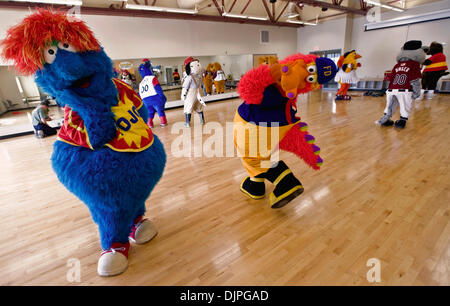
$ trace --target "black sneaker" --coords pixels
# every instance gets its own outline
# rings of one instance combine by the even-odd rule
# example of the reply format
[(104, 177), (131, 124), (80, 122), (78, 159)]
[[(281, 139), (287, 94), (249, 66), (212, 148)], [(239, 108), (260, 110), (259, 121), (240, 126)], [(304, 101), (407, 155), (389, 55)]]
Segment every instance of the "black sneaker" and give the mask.
[(395, 121), (395, 126), (394, 124), (395, 128), (397, 128), (401, 129), (405, 128), (406, 124), (406, 120), (402, 119)]
[(240, 190), (248, 196), (253, 199), (259, 199), (264, 198), (265, 194), (265, 186), (264, 179), (262, 178), (257, 180), (261, 180), (259, 181), (254, 181), (249, 178), (251, 177), (247, 177), (242, 183), (240, 189)]
[(269, 203), (272, 208), (281, 208), (287, 204), (302, 193), (303, 193), (304, 189), (300, 181), (290, 172), (289, 172), (278, 182), (273, 191), (269, 196)]

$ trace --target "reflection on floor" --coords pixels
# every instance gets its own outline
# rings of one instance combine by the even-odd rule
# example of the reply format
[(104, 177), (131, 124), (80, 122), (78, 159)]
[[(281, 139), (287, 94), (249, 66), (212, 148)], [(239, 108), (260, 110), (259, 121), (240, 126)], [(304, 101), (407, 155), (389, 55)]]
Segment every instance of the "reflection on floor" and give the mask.
[[(0, 137), (3, 137), (14, 134), (20, 134), (33, 133), (34, 130), (31, 122), (31, 114), (34, 109), (27, 109), (25, 110), (11, 111), (6, 113), (0, 117)], [(49, 125), (53, 127), (61, 126), (64, 115), (64, 110), (57, 106), (51, 106), (49, 109), (49, 115), (53, 120), (49, 122)]]
[[(33, 127), (31, 124), (31, 113), (34, 109), (28, 109), (26, 110), (12, 111), (0, 116), (0, 139), (14, 135), (24, 135), (34, 133)], [(181, 94), (181, 88), (168, 90), (164, 92), (167, 98), (166, 108), (171, 108), (183, 106), (183, 102), (180, 100)], [(61, 126), (63, 120), (64, 114), (63, 110), (55, 105), (50, 108), (50, 117), (54, 120), (49, 123), (52, 127), (56, 127)], [(226, 89), (225, 94), (204, 96), (205, 102), (211, 102), (216, 99), (218, 100), (227, 99), (236, 96), (235, 89)]]
[[(26, 136), (0, 141), (0, 192), (1, 196), (0, 221), (0, 285), (74, 285), (66, 279), (76, 260), (81, 264), (81, 285), (373, 285), (367, 279), (369, 258), (380, 260), (381, 285), (450, 285), (450, 274), (448, 269), (450, 242), (449, 141), (450, 96), (438, 95), (432, 100), (414, 102), (412, 114), (405, 129), (382, 128), (373, 124), (383, 113), (385, 98), (355, 96), (351, 102), (345, 101), (334, 103), (332, 93), (316, 92), (298, 99), (298, 113), (309, 126), (309, 132), (316, 137), (324, 162), (321, 171), (314, 171), (293, 155), (284, 152), (280, 155), (305, 186), (305, 192), (281, 210), (268, 208), (268, 196), (261, 200), (250, 200), (238, 188), (246, 174), (238, 157), (176, 157), (173, 152), (181, 134), (190, 130), (194, 138), (195, 127), (189, 130), (182, 127), (183, 114), (180, 109), (168, 110), (169, 127), (156, 126), (153, 130), (164, 144), (168, 158), (164, 175), (147, 201), (147, 215), (158, 227), (159, 233), (149, 244), (131, 247), (129, 269), (122, 275), (106, 279), (97, 276), (96, 267), (100, 250), (98, 232), (86, 206), (60, 184), (51, 168), (50, 158), (55, 137), (40, 139)], [(208, 105), (205, 115), (209, 127), (223, 126), (232, 121), (240, 100), (234, 99)], [(210, 137), (220, 131), (209, 129), (192, 149), (211, 145)], [(267, 193), (272, 191), (272, 185), (267, 183)]]

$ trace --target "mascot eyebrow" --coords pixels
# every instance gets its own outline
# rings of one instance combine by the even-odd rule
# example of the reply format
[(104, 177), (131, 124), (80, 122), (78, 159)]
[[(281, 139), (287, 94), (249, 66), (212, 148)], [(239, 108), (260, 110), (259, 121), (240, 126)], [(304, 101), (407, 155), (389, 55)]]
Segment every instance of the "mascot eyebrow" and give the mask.
[(7, 31), (6, 38), (0, 43), (3, 50), (1, 56), (5, 58), (13, 60), (16, 64), (16, 71), (23, 75), (31, 75), (44, 66), (44, 50), (55, 42), (63, 42), (72, 45), (78, 52), (95, 51), (100, 51), (101, 47), (90, 29), (81, 21), (74, 18), (69, 18), (62, 12), (54, 12), (42, 9), (38, 9), (36, 14), (33, 14), (25, 18), (23, 22), (11, 28)]

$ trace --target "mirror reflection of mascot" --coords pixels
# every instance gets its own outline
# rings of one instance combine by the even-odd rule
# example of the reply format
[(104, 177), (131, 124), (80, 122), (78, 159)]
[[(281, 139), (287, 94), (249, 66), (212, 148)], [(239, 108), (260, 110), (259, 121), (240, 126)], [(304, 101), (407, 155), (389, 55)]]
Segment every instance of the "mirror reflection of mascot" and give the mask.
[(119, 80), (112, 78), (113, 69), (111, 60), (105, 53), (89, 28), (81, 21), (68, 17), (61, 12), (40, 10), (25, 18), (21, 23), (9, 29), (6, 37), (1, 43), (3, 48), (2, 55), (5, 59), (14, 61), (17, 71), (24, 75), (35, 74), (36, 83), (46, 92), (55, 97), (59, 104), (65, 107), (64, 123), (54, 144), (54, 149), (51, 159), (53, 168), (62, 184), (88, 206), (92, 217), (98, 226), (103, 250), (98, 262), (98, 273), (102, 276), (116, 275), (125, 271), (128, 265), (129, 240), (139, 244), (149, 242), (156, 234), (156, 229), (150, 220), (144, 218), (146, 200), (162, 175), (166, 160), (163, 145), (146, 124), (147, 111), (139, 97), (130, 86)]
[(165, 104), (167, 99), (156, 76), (154, 76), (151, 67), (151, 63), (148, 59), (144, 59), (142, 64), (139, 67), (139, 72), (143, 79), (142, 80), (139, 85), (139, 94), (144, 103), (147, 108), (149, 116), (147, 123), (149, 127), (154, 128), (153, 120), (156, 112), (160, 119), (160, 126), (167, 126), (167, 120), (165, 112)]
[[(425, 60), (426, 55), (422, 47), (422, 41), (412, 40), (405, 43), (397, 57), (397, 63), (392, 69), (392, 73), (388, 76), (389, 86), (386, 95), (386, 105), (383, 116), (377, 121), (375, 123), (382, 126), (394, 126), (397, 128), (404, 128), (409, 117), (411, 109), (412, 101), (420, 96), (421, 77), (420, 64)], [(400, 109), (400, 119), (394, 122), (391, 119), (398, 106)]]
[(225, 92), (226, 75), (225, 74), (221, 67), (220, 63), (216, 62), (213, 64), (214, 74), (213, 74), (215, 89), (216, 87), (216, 92), (217, 94), (221, 94)]
[(270, 65), (274, 64), (278, 62), (278, 57), (276, 56), (263, 56), (258, 58), (258, 66), (262, 64), (266, 64)]
[(203, 74), (203, 82), (205, 90), (205, 94), (207, 95), (211, 95), (212, 94), (213, 76), (213, 64), (209, 63), (211, 64), (208, 64)]
[(443, 53), (443, 45), (437, 42), (432, 42), (427, 53), (430, 57), (424, 61), (423, 65), (425, 66), (422, 77), (422, 89), (420, 99), (422, 99), (426, 93), (426, 99), (432, 99), (437, 86), (438, 80), (449, 73), (445, 71), (448, 69), (446, 61), (446, 57)]
[(205, 121), (204, 118), (203, 109), (206, 105), (202, 98), (201, 99), (200, 91), (202, 75), (202, 68), (200, 62), (192, 57), (189, 57), (184, 61), (186, 76), (183, 81), (182, 88), (181, 99), (184, 103), (184, 112), (186, 119), (185, 124), (186, 128), (190, 126), (191, 115), (193, 111), (198, 112), (200, 119), (202, 125)]
[(238, 91), (243, 102), (237, 110), (234, 121), (234, 140), (237, 151), (248, 174), (241, 185), (240, 190), (252, 199), (260, 199), (265, 197), (265, 179), (275, 185), (273, 192), (269, 196), (269, 203), (272, 208), (281, 208), (303, 192), (303, 186), (284, 162), (275, 160), (277, 147), (283, 150), (294, 153), (314, 169), (318, 170), (323, 162), (319, 155), (320, 151), (318, 146), (314, 145), (315, 138), (307, 132), (307, 124), (301, 121), (296, 115), (296, 104), (298, 94), (303, 94), (318, 88), (323, 84), (334, 78), (337, 69), (333, 61), (326, 58), (320, 58), (315, 55), (305, 55), (298, 53), (271, 65), (262, 65), (247, 72), (241, 79), (238, 85)]
[(335, 81), (339, 82), (340, 86), (337, 92), (335, 100), (351, 100), (351, 97), (347, 93), (352, 83), (357, 83), (359, 79), (356, 74), (357, 67), (361, 67), (361, 63), (357, 63), (357, 59), (361, 58), (361, 55), (357, 54), (354, 50), (347, 52), (339, 58), (337, 65), (340, 68), (336, 75)]

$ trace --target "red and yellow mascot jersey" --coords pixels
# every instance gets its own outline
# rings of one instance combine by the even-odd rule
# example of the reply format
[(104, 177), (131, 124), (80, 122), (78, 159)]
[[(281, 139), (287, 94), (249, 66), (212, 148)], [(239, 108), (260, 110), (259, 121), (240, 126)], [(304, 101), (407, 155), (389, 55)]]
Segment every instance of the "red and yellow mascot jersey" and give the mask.
[[(153, 134), (150, 128), (146, 124), (139, 114), (138, 109), (143, 106), (143, 102), (131, 87), (125, 83), (117, 79), (112, 79), (118, 91), (118, 96), (119, 100), (117, 106), (110, 107), (115, 119), (116, 124), (116, 136), (104, 145), (113, 150), (121, 152), (137, 152), (142, 151), (150, 147), (153, 142)], [(77, 146), (82, 146), (91, 149), (93, 149), (89, 141), (89, 134), (81, 118), (76, 111), (65, 105), (64, 123), (58, 134), (58, 140)]]

